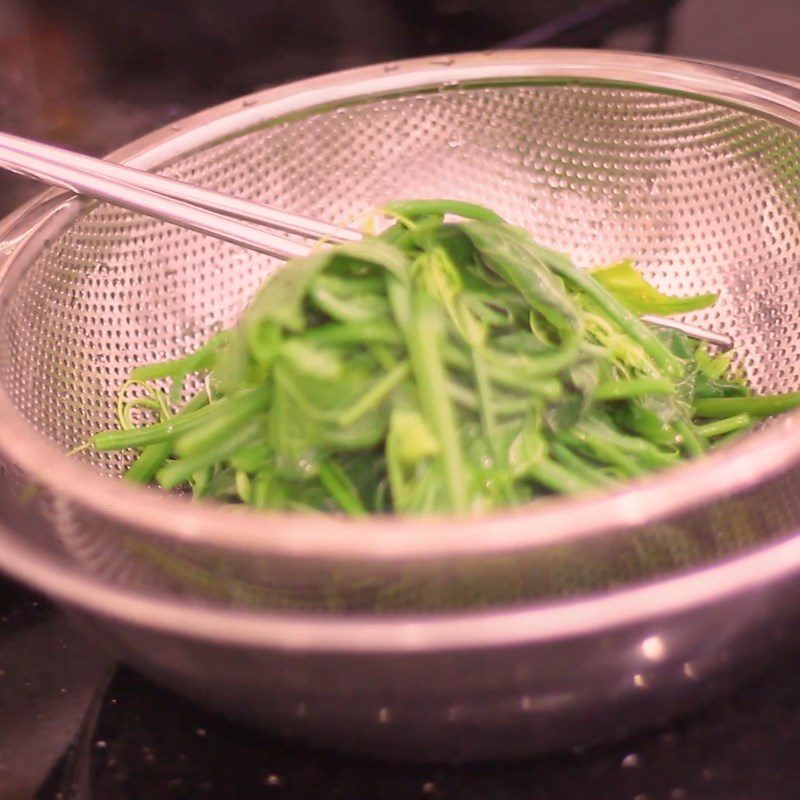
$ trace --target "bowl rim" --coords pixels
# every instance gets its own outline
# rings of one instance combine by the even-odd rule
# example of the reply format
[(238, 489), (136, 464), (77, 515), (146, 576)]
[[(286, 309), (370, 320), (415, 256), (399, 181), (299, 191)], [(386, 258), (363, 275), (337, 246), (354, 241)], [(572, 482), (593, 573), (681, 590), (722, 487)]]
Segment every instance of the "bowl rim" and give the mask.
[[(800, 412), (786, 415), (783, 424), (751, 435), (723, 451), (607, 493), (578, 498), (541, 501), (530, 507), (465, 518), (404, 518), (375, 517), (362, 521), (296, 514), (281, 514), (196, 504), (146, 488), (111, 480), (69, 457), (29, 425), (0, 384), (0, 452), (56, 494), (106, 518), (143, 529), (155, 537), (217, 547), (222, 551), (281, 555), (287, 557), (370, 561), (454, 558), (527, 550), (649, 524), (750, 489), (800, 463)], [(223, 103), (156, 130), (111, 153), (109, 157), (143, 169), (164, 166), (180, 156), (290, 114), (309, 113), (362, 97), (378, 97), (416, 90), (451, 89), (503, 82), (561, 84), (565, 83), (604, 84), (677, 93), (739, 107), (800, 129), (800, 93), (796, 85), (742, 68), (657, 56), (590, 50), (533, 50), (458, 54), (373, 65), (294, 82)], [(0, 259), (0, 284), (18, 279), (43, 242), (88, 206), (63, 191), (50, 190), (0, 222)]]
[[(694, 619), (699, 610), (728, 604), (792, 577), (800, 558), (800, 537), (796, 536), (749, 555), (656, 582), (599, 595), (543, 603), (535, 602), (510, 608), (430, 614), (378, 615), (340, 615), (256, 610), (199, 604), (196, 599), (159, 596), (115, 586), (57, 561), (52, 555), (45, 554), (0, 523), (0, 561), (5, 571), (61, 603), (100, 618), (122, 622), (132, 628), (235, 647), (314, 653), (334, 653), (384, 655), (528, 646), (582, 638), (604, 632), (631, 630), (638, 644), (637, 660), (641, 663), (668, 658), (671, 651), (679, 651), (683, 644), (678, 628), (673, 634), (654, 633), (670, 629), (666, 621), (689, 613)], [(731, 618), (735, 629), (753, 624), (750, 612)], [(647, 642), (656, 634), (661, 640), (660, 651), (654, 655)]]

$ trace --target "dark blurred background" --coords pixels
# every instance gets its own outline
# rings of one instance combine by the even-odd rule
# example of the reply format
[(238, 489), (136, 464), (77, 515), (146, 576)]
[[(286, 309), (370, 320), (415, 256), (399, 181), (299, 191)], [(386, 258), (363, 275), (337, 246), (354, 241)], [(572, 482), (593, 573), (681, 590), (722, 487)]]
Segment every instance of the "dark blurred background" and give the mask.
[[(800, 50), (795, 43), (800, 24), (800, 0), (487, 0), (304, 0), (136, 0), (0, 0), (0, 128), (100, 155), (146, 131), (195, 110), (253, 90), (300, 77), (366, 63), (425, 54), (502, 47), (571, 46), (644, 50), (730, 61), (800, 74)], [(36, 190), (31, 184), (0, 174), (0, 214)]]

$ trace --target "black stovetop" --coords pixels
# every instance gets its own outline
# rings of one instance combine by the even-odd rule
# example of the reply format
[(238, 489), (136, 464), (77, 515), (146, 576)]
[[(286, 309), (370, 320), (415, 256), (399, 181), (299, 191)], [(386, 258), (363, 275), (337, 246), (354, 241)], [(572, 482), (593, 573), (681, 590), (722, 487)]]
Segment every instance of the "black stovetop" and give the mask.
[(126, 800), (291, 798), (301, 800), (600, 800), (795, 800), (800, 794), (800, 650), (788, 651), (754, 681), (669, 727), (643, 733), (634, 739), (585, 752), (512, 762), (454, 767), (385, 763), (321, 752), (238, 726), (155, 685), (125, 668), (116, 667), (71, 629), (60, 612), (16, 586), (0, 581), (0, 799), (31, 798), (38, 800)]
[[(163, 798), (293, 798), (313, 800), (402, 800), (427, 797), (466, 800), (795, 800), (800, 796), (800, 650), (786, 653), (755, 681), (670, 727), (588, 752), (510, 763), (453, 768), (379, 763), (316, 751), (236, 726), (112, 663), (76, 633), (65, 617), (48, 603), (0, 577), (0, 800), (159, 800)], [(798, 0), (472, 0), (304, 0), (302, 15), (290, 0), (173, 0), (153, 3), (123, 0), (0, 0), (0, 128), (97, 154), (200, 108), (273, 83), (356, 64), (445, 51), (548, 44), (629, 47), (736, 61), (800, 74), (800, 52), (789, 32), (800, 27)], [(0, 174), (0, 214), (38, 189), (26, 182)]]

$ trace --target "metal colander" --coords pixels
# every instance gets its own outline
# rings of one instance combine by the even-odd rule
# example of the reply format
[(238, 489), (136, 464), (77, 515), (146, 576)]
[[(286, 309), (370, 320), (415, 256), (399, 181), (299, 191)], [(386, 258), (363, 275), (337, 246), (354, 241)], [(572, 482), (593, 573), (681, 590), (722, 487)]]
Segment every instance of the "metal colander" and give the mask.
[[(793, 532), (800, 516), (795, 465), (767, 463), (756, 442), (701, 465), (607, 497), (578, 503), (550, 502), (498, 517), (456, 522), (390, 521), (358, 523), (217, 509), (96, 479), (121, 474), (130, 456), (86, 454), (69, 464), (52, 450), (35, 465), (24, 455), (35, 429), (63, 452), (115, 424), (112, 400), (134, 365), (181, 355), (235, 320), (276, 262), (264, 256), (108, 205), (89, 204), (61, 195), (24, 213), (25, 233), (9, 241), (0, 291), (0, 405), (5, 418), (17, 418), (2, 433), (2, 448), (22, 487), (34, 480), (41, 488), (36, 498), (51, 524), (53, 543), (106, 581), (249, 606), (335, 612), (433, 611), (495, 606), (590, 593), (719, 559)], [(719, 291), (719, 303), (694, 321), (734, 337), (741, 362), (756, 390), (774, 392), (800, 389), (800, 282), (796, 276), (800, 234), (800, 137), (796, 112), (753, 84), (749, 100), (733, 96), (734, 82), (690, 64), (660, 75), (650, 62), (591, 56), (505, 54), (370, 68), (256, 95), (177, 124), (125, 150), (130, 163), (226, 192), (340, 223), (393, 198), (445, 196), (484, 203), (585, 267), (633, 256), (650, 279), (672, 294)], [(777, 424), (792, 443), (797, 437), (793, 418)]]
[[(134, 487), (117, 480), (127, 456), (64, 453), (113, 423), (112, 398), (133, 365), (179, 355), (235, 320), (275, 262), (230, 245), (105, 205), (53, 191), (13, 215), (0, 226), (0, 566), (63, 602), (117, 653), (156, 677), (231, 714), (317, 743), (382, 754), (455, 759), (509, 755), (591, 742), (675, 714), (796, 626), (800, 564), (800, 434), (796, 415), (787, 416), (710, 457), (597, 498), (545, 501), (503, 514), (468, 519), (356, 521), (236, 510)], [(734, 337), (740, 361), (756, 390), (800, 389), (800, 83), (743, 70), (635, 55), (572, 51), (464, 55), (371, 67), (273, 89), (202, 113), (129, 145), (115, 159), (339, 223), (391, 198), (446, 196), (485, 203), (586, 267), (632, 255), (658, 286), (675, 294), (719, 290), (721, 301), (694, 321)]]

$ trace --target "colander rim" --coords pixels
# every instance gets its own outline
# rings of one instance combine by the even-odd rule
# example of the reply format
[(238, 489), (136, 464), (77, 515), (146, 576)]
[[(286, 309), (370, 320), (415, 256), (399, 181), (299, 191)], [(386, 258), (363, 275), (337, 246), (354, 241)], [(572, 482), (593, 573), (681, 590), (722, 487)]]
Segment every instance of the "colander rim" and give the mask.
[[(296, 514), (278, 514), (189, 503), (184, 499), (115, 481), (70, 458), (29, 424), (0, 384), (0, 450), (38, 482), (61, 496), (112, 520), (143, 528), (156, 537), (213, 545), (223, 550), (250, 551), (308, 558), (379, 560), (460, 557), (523, 550), (638, 527), (746, 490), (800, 462), (800, 413), (787, 415), (782, 425), (752, 434), (723, 451), (607, 493), (583, 498), (544, 500), (529, 507), (473, 517), (432, 519), (375, 517), (362, 521)], [(153, 168), (234, 134), (238, 135), (271, 119), (357, 98), (445, 86), (449, 88), (502, 81), (599, 83), (682, 93), (730, 104), (800, 128), (800, 93), (795, 85), (742, 68), (657, 56), (589, 50), (534, 50), (458, 54), (373, 65), (311, 78), (259, 92), (205, 110), (146, 135), (111, 153), (109, 157), (142, 168)], [(0, 222), (0, 241), (13, 232), (5, 265), (0, 264), (0, 287), (27, 253), (42, 225), (66, 204), (74, 215), (85, 205), (71, 201), (66, 193), (49, 191)]]

